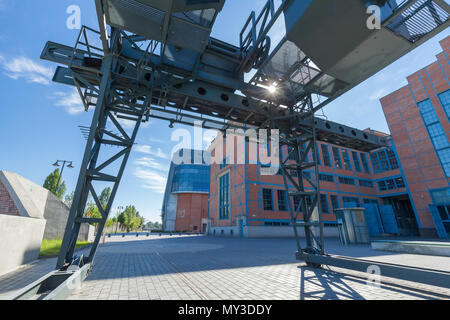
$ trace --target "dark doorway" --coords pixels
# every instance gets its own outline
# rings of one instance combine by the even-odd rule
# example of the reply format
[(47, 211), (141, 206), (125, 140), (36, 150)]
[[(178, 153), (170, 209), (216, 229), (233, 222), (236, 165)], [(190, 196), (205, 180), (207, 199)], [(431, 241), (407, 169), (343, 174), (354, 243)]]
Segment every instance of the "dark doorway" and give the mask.
[(408, 195), (397, 196), (399, 197), (384, 198), (383, 200), (384, 204), (388, 204), (392, 206), (394, 210), (398, 226), (399, 231), (401, 236), (418, 236), (420, 235), (418, 226), (415, 214), (410, 200)]

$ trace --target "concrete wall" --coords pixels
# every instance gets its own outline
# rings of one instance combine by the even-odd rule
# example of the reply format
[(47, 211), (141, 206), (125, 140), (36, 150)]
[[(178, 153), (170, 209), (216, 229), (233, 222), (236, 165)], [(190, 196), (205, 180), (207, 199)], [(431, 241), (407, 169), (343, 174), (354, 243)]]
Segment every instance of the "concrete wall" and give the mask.
[[(69, 207), (53, 194), (49, 192), (47, 196), (47, 199), (44, 211), (44, 217), (47, 222), (44, 234), (44, 239), (54, 239), (58, 238), (61, 239), (63, 238), (69, 214)], [(95, 227), (91, 226), (87, 224), (81, 224), (80, 231), (78, 239), (80, 241), (94, 241), (94, 235)]]
[(240, 231), (239, 227), (210, 227), (209, 231), (209, 235), (215, 236), (234, 237), (241, 237)]
[[(260, 227), (250, 226), (248, 227), (244, 227), (244, 232), (246, 237), (251, 238), (267, 237), (282, 238), (294, 238), (294, 231), (292, 227), (276, 227), (268, 226)], [(335, 227), (324, 227), (324, 237), (339, 237), (338, 229)], [(304, 228), (298, 228), (299, 235), (302, 237), (305, 237)]]
[(13, 270), (19, 266), (33, 261), (38, 258), (46, 222), (44, 219), (40, 219), (6, 215), (0, 215), (0, 253), (1, 257), (0, 268), (0, 274), (4, 274)]
[[(284, 227), (262, 226), (261, 227), (255, 226), (244, 226), (243, 230), (244, 232), (243, 236), (247, 238), (294, 238), (294, 232), (292, 227)], [(237, 237), (241, 237), (241, 233), (239, 225), (234, 227), (211, 227), (208, 235), (214, 236)], [(324, 236), (334, 238), (339, 237), (339, 233), (337, 227), (324, 227)], [(304, 228), (298, 228), (299, 236), (305, 237)]]
[[(0, 182), (12, 200), (17, 211), (20, 216), (29, 218), (44, 219), (47, 221), (43, 238), (48, 239), (62, 238), (64, 234), (67, 220), (69, 215), (69, 208), (58, 198), (49, 191), (17, 174), (10, 172), (0, 171)], [(78, 240), (83, 241), (93, 241), (94, 227), (85, 224), (81, 226), (80, 233)]]

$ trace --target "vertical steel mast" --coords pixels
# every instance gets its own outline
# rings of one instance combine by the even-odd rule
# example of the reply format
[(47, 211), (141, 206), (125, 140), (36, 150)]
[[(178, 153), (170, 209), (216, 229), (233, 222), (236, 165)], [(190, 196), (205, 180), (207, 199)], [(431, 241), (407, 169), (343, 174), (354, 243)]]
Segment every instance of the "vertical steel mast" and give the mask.
[[(93, 262), (97, 249), (126, 165), (137, 135), (140, 125), (149, 106), (146, 102), (137, 105), (137, 98), (141, 95), (132, 89), (124, 91), (116, 88), (117, 75), (119, 74), (121, 65), (119, 61), (120, 51), (120, 32), (113, 28), (108, 49), (101, 64), (101, 83), (97, 86), (91, 85), (76, 71), (72, 70), (74, 78), (87, 85), (87, 89), (95, 94), (91, 95), (96, 98), (95, 109), (83, 159), (72, 205), (56, 267), (60, 269), (73, 263), (75, 246), (79, 234), (81, 223), (97, 224), (97, 233), (89, 255), (83, 259), (82, 264)], [(97, 184), (112, 184), (112, 190), (110, 198), (105, 207), (99, 202), (99, 193), (96, 187)], [(101, 214), (101, 218), (92, 218), (85, 215), (85, 208), (88, 197), (92, 197)], [(126, 130), (120, 122), (119, 119), (125, 119), (131, 130)], [(108, 149), (115, 149), (113, 153), (103, 159), (100, 155), (108, 154)]]

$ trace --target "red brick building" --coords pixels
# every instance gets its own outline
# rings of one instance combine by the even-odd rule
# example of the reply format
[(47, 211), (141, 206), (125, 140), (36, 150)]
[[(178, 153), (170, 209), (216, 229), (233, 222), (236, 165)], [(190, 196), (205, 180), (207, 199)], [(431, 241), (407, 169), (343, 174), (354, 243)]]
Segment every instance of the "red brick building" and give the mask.
[[(419, 71), (408, 78), (409, 85), (385, 97), (381, 101), (391, 132), (390, 147), (366, 153), (322, 142), (318, 142), (321, 197), (320, 201), (326, 225), (332, 226), (336, 219), (332, 209), (343, 207), (376, 205), (384, 213), (393, 212), (394, 219), (382, 221), (379, 233), (415, 236), (448, 238), (450, 231), (450, 191), (448, 178), (450, 174), (450, 101), (448, 60), (450, 43), (450, 37), (441, 42), (444, 52), (438, 55), (435, 63)], [(211, 165), (211, 178), (209, 208), (210, 234), (242, 236), (273, 236), (288, 235), (290, 222), (286, 196), (282, 175), (268, 176), (261, 175), (261, 165), (249, 158), (249, 145), (245, 140), (245, 164), (227, 165), (229, 161), (225, 156), (223, 165)], [(235, 156), (242, 146), (235, 140)], [(378, 222), (369, 220), (369, 228), (373, 227)], [(210, 151), (213, 158), (216, 151), (213, 147)], [(225, 144), (222, 154), (226, 155)], [(329, 227), (329, 235), (334, 234)], [(381, 213), (381, 221), (385, 218)], [(389, 136), (382, 133), (375, 134)]]
[(440, 42), (443, 50), (437, 57), (437, 61), (413, 74), (407, 78), (408, 85), (381, 99), (382, 105), (409, 189), (417, 214), (420, 231), (423, 236), (438, 236), (443, 237), (450, 232), (450, 191), (449, 187), (450, 165), (450, 121), (450, 88), (449, 84), (450, 70), (449, 64), (450, 46), (450, 36)]
[[(398, 222), (399, 234), (417, 235), (418, 231), (414, 212), (397, 158), (393, 148), (385, 148), (366, 153), (318, 141), (318, 149), (321, 195), (321, 208), (326, 226), (334, 227), (336, 220), (333, 209), (375, 204), (381, 206), (388, 205), (394, 208)], [(261, 166), (250, 159), (248, 142), (245, 142), (246, 164), (212, 164), (211, 169), (211, 178), (209, 208), (210, 234), (257, 237), (262, 236), (289, 236), (293, 228), (287, 228), (290, 224), (286, 193), (282, 175), (261, 175)], [(333, 236), (337, 234), (335, 228), (326, 228), (326, 234)], [(217, 150), (211, 149), (212, 158)], [(384, 134), (371, 131), (373, 133), (388, 136)], [(236, 144), (235, 149), (243, 147)], [(230, 162), (228, 154), (226, 163)], [(236, 157), (240, 152), (235, 152)], [(238, 163), (237, 158), (233, 163)], [(288, 151), (283, 149), (283, 153)]]

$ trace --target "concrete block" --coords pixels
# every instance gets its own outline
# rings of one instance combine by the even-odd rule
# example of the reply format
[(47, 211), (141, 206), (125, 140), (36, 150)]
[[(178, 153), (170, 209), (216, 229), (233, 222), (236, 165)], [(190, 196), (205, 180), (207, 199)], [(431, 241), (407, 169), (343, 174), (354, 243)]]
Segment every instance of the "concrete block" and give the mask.
[(46, 223), (45, 219), (39, 219), (6, 215), (0, 215), (0, 254), (1, 258), (0, 269), (0, 274), (4, 274), (14, 270), (18, 267), (38, 259), (43, 235)]
[(445, 256), (450, 257), (450, 243), (434, 242), (426, 242), (414, 241), (410, 242), (404, 241), (373, 241), (371, 244), (373, 250), (404, 253), (425, 255), (440, 256)]

